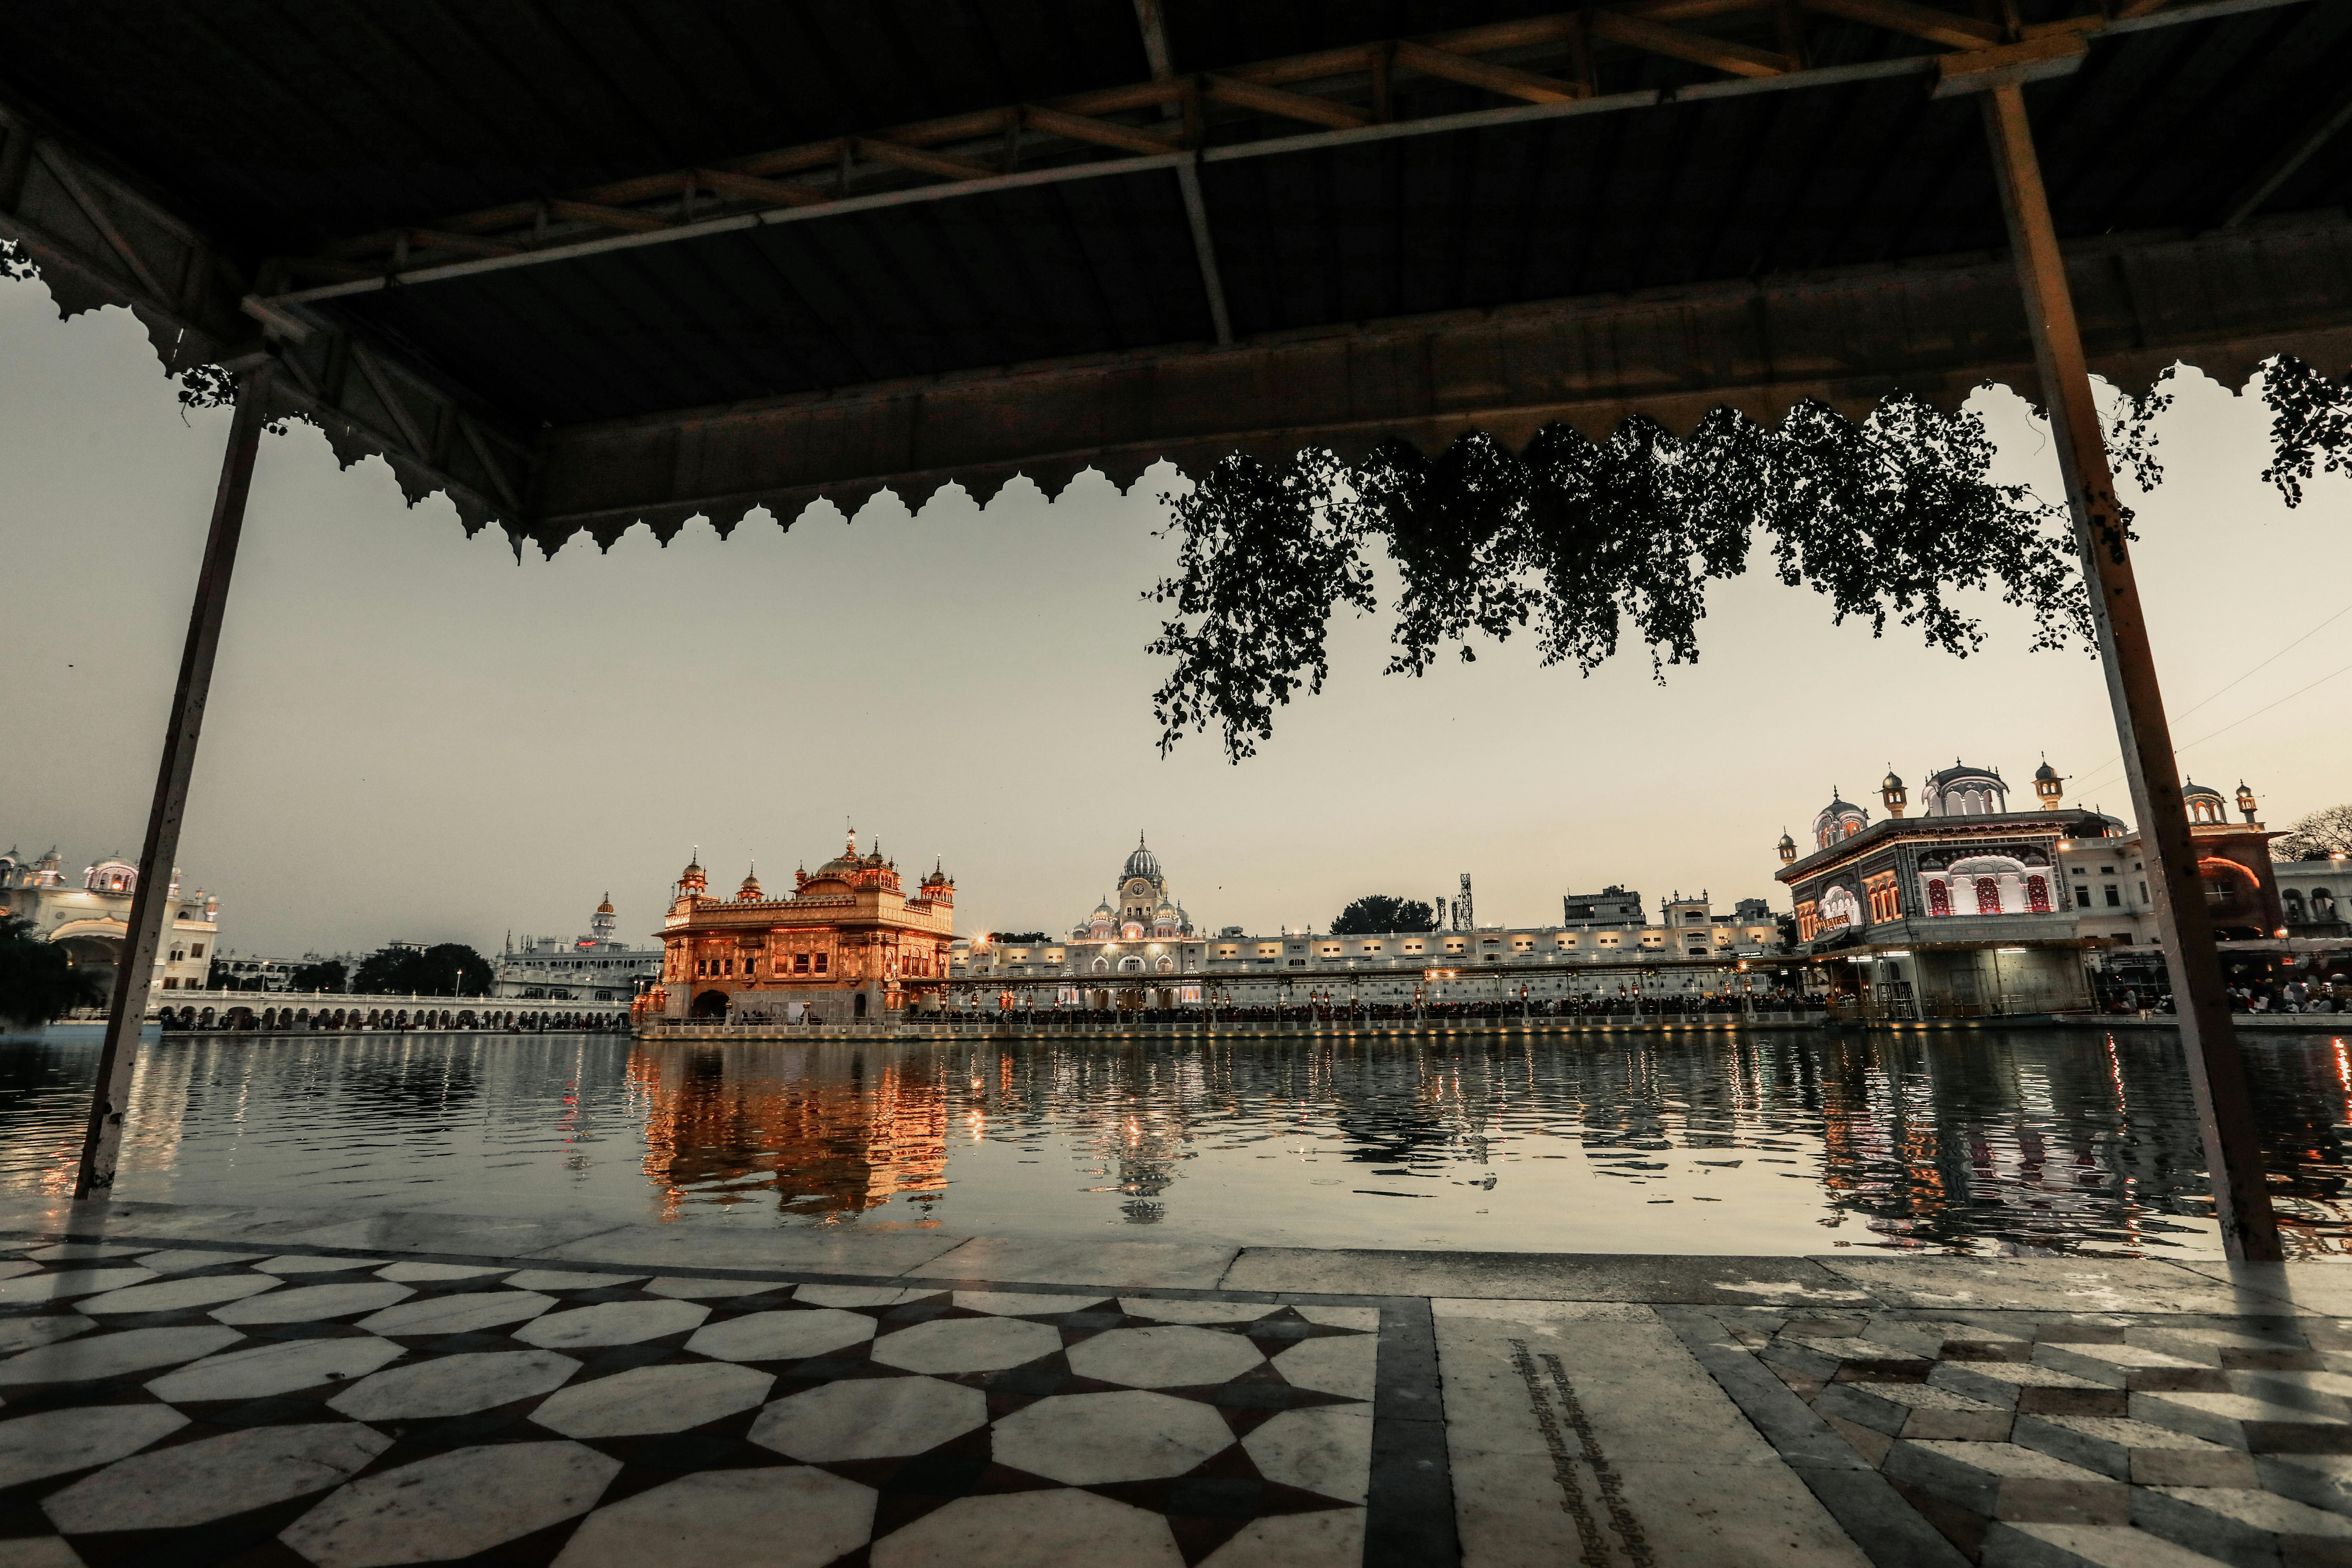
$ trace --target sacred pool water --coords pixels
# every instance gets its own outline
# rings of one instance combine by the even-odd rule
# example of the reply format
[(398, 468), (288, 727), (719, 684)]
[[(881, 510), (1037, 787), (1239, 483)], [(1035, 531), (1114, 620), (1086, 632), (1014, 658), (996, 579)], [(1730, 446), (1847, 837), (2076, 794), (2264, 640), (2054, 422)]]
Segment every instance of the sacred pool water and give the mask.
[[(143, 1047), (118, 1193), (142, 1201), (658, 1219), (693, 1226), (936, 1227), (952, 1233), (1145, 1237), (1248, 1244), (1706, 1253), (1814, 1253), (1846, 1247), (2186, 1257), (2216, 1252), (2189, 1088), (2170, 1033), (2022, 1029), (1901, 1037), (1786, 1032), (1602, 1038), (1460, 1034), (1414, 1042), (1326, 1035), (1234, 1040), (687, 1044), (586, 1036), (178, 1037)], [(2346, 1188), (2352, 1045), (2315, 1033), (2250, 1040), (2261, 1118), (2290, 1246), (2303, 1253), (2346, 1251), (2352, 1208)], [(69, 1192), (98, 1042), (56, 1037), (0, 1041), (0, 1191)]]

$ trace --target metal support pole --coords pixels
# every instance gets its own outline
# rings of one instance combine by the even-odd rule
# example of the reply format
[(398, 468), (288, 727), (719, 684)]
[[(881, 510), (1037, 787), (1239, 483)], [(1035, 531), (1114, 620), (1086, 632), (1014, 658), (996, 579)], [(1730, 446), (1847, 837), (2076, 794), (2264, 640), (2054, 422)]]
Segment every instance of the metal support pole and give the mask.
[(2205, 1144), (2217, 1218), (2228, 1257), (2238, 1261), (2276, 1261), (2281, 1251), (2244, 1067), (2231, 1023), (2150, 646), (2064, 268), (2020, 87), (2011, 83), (1984, 93), (1984, 116), (2068, 500), (2075, 524), (2098, 641), (2167, 962), (2171, 966), (2179, 1024)]
[(118, 970), (74, 1194), (77, 1200), (107, 1192), (113, 1185), (143, 1018), (165, 925), (176, 900), (173, 881), (177, 846), (260, 434), (269, 371), (266, 364), (242, 376), (226, 450), (142, 855), (122, 960)]

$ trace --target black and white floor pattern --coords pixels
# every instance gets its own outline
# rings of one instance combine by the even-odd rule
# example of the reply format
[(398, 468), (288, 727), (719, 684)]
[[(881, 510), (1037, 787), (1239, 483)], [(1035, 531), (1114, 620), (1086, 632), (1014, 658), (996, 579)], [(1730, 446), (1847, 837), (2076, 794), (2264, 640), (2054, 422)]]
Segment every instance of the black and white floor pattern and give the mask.
[(1306, 1568), (1360, 1561), (1380, 1314), (1377, 1308), (798, 1282), (769, 1278), (624, 1275), (520, 1265), (27, 1243), (0, 1252), (0, 1568), (76, 1564), (349, 1568), (456, 1562), (576, 1568), (695, 1559), (740, 1568), (1068, 1563)]

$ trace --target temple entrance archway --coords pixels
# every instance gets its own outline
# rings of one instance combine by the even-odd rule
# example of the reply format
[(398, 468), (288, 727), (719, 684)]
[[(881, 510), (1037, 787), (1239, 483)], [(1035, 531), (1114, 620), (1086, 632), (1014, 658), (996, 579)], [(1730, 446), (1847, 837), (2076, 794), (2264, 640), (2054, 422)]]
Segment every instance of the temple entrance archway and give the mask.
[(724, 1018), (728, 1009), (728, 996), (725, 993), (713, 990), (702, 993), (696, 996), (692, 1005), (691, 1016), (697, 1019)]

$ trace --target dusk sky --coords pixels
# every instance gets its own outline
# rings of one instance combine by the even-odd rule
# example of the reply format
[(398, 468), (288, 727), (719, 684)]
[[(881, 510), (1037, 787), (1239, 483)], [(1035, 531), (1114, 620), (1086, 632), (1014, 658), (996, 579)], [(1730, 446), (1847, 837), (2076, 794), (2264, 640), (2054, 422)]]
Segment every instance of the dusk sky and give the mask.
[[(1229, 766), (1212, 734), (1157, 754), (1148, 587), (1172, 560), (1157, 497), (1181, 479), (1163, 466), (1125, 495), (1088, 474), (1050, 505), (1024, 479), (981, 510), (952, 487), (913, 516), (886, 493), (849, 525), (824, 506), (782, 529), (757, 513), (726, 542), (698, 523), (665, 550), (640, 528), (603, 555), (588, 542), (517, 563), (502, 535), (467, 539), (444, 500), (407, 509), (382, 462), (341, 471), (315, 429), (264, 441), (180, 858), (190, 881), (221, 896), (226, 948), (283, 956), (452, 939), (496, 952), (508, 932), (572, 935), (608, 889), (633, 941), (655, 930), (672, 881), (698, 844), (715, 889), (731, 891), (752, 860), (772, 892), (840, 848), (846, 822), (916, 873), (940, 857), (958, 881), (958, 931), (1069, 927), (1102, 896), (1142, 830), (1199, 926), (1321, 926), (1360, 893), (1431, 897), (1472, 872), (1482, 922), (1556, 921), (1562, 891), (1604, 885), (1786, 902), (1772, 847), (1784, 827), (1801, 835), (1833, 786), (1876, 811), (1875, 783), (1890, 763), (1908, 780), (1961, 756), (2023, 783), (2046, 750), (2075, 799), (2129, 815), (2100, 671), (2082, 652), (2032, 655), (2023, 616), (1985, 603), (1986, 648), (1965, 661), (1924, 649), (1914, 632), (1832, 626), (1827, 601), (1757, 571), (1712, 593), (1698, 662), (1655, 685), (1638, 649), (1587, 679), (1541, 668), (1525, 637), (1415, 679), (1384, 676), (1386, 620), (1339, 623), (1328, 689), (1285, 710), (1256, 759)], [(0, 847), (60, 848), (72, 873), (105, 853), (138, 854), (227, 416), (184, 413), (136, 322), (115, 309), (61, 322), (38, 283), (0, 283)], [(2271, 826), (2352, 797), (2352, 486), (2328, 479), (2292, 511), (2261, 481), (2266, 418), (2260, 405), (2192, 375), (2163, 426), (2167, 484), (2141, 504), (2138, 563), (2185, 771), (2226, 791), (2249, 781)], [(2013, 395), (1979, 394), (2013, 477), (2057, 494), (2045, 432)]]

